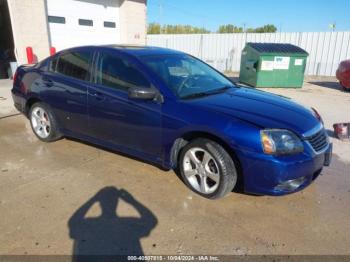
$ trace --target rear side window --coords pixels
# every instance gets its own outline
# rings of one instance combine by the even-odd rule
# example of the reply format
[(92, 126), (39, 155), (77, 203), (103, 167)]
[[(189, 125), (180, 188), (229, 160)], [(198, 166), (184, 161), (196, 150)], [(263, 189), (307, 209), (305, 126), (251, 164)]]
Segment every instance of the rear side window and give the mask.
[(105, 86), (110, 87), (117, 89), (126, 91), (131, 87), (151, 87), (151, 85), (142, 72), (137, 69), (127, 60), (119, 58), (119, 57), (107, 54), (102, 54), (99, 61), (97, 73), (97, 83), (101, 84)]
[(58, 60), (56, 68), (56, 72), (67, 76), (70, 77), (81, 80), (89, 80), (90, 76), (89, 71), (89, 65), (92, 57), (92, 53), (90, 52), (85, 51), (83, 52), (74, 52), (66, 53), (60, 56)]
[(54, 72), (56, 71), (57, 64), (58, 60), (58, 56), (54, 57), (51, 61), (49, 65), (49, 71)]

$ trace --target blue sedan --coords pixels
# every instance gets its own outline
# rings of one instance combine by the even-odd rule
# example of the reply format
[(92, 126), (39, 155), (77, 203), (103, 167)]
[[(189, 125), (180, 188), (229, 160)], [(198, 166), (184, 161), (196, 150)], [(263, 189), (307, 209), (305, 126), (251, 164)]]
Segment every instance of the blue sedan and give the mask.
[(238, 187), (252, 194), (281, 195), (298, 191), (309, 185), (320, 174), (323, 167), (329, 165), (332, 153), (332, 148), (321, 118), (315, 109), (308, 109), (288, 99), (261, 91), (237, 86), (222, 74), (198, 59), (182, 52), (153, 47), (111, 46), (89, 46), (67, 49), (35, 65), (20, 66), (16, 72), (12, 93), (15, 107), (29, 118), (34, 134), (44, 142), (55, 141), (63, 137), (72, 137), (127, 154), (168, 169), (176, 169), (180, 174), (185, 184), (192, 190), (204, 197), (212, 199), (223, 197)]

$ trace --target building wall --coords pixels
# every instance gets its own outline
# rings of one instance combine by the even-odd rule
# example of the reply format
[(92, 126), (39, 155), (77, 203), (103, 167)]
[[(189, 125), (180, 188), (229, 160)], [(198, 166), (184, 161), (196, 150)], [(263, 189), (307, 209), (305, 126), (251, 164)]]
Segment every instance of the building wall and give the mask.
[(15, 53), (19, 64), (27, 63), (26, 51), (26, 47), (29, 46), (33, 47), (34, 53), (39, 61), (43, 59), (49, 55), (49, 43), (47, 21), (45, 2), (45, 0), (8, 0), (8, 4), (10, 13), (15, 49)]
[[(38, 61), (39, 61), (49, 56), (50, 38), (47, 16), (47, 4), (46, 0), (7, 0), (11, 19), (13, 35), (15, 47), (15, 53), (17, 58), (18, 64), (23, 64), (27, 63), (26, 51), (26, 47), (31, 46)], [(147, 0), (118, 0), (120, 5), (119, 12), (119, 24), (116, 25), (120, 27), (120, 44), (133, 44), (144, 45), (146, 42), (146, 8)], [(100, 0), (81, 0), (84, 1), (91, 2), (95, 1), (97, 2)]]
[[(119, 0), (92, 0), (88, 1), (84, 0), (46, 0), (47, 4), (48, 15), (62, 17), (65, 19), (65, 23), (49, 23), (50, 38), (52, 46), (56, 48), (56, 50), (60, 50), (76, 46), (89, 45), (95, 45), (116, 44), (120, 43), (120, 37), (119, 8), (120, 4)], [(93, 25), (91, 26), (87, 26), (79, 25), (79, 19), (87, 19), (92, 21)], [(115, 23), (115, 27), (110, 27), (110, 28), (103, 26), (105, 21)]]
[(119, 11), (120, 19), (121, 39), (120, 37), (121, 44), (127, 44), (146, 45), (146, 24), (147, 10), (146, 8), (147, 4), (147, 0), (120, 0), (120, 7)]

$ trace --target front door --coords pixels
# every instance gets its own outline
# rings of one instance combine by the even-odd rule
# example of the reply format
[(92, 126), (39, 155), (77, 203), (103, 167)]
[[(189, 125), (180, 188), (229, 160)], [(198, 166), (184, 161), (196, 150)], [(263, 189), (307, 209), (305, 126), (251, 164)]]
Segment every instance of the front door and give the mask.
[(115, 54), (117, 52), (101, 51), (96, 62), (95, 84), (89, 87), (88, 96), (88, 105), (90, 130), (94, 136), (101, 141), (110, 143), (121, 148), (125, 151), (134, 154), (142, 154), (146, 157), (159, 159), (161, 150), (161, 104), (155, 101), (128, 99), (128, 89), (134, 86), (151, 88), (152, 84), (133, 62), (124, 56)]

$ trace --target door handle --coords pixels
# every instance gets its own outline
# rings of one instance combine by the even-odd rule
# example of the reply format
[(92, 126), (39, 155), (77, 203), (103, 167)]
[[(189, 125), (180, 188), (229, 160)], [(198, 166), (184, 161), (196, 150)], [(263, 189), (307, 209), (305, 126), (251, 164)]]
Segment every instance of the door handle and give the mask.
[(95, 92), (91, 94), (96, 100), (101, 101), (105, 100), (105, 96), (101, 93), (99, 92)]
[(43, 83), (44, 83), (46, 87), (52, 87), (54, 85), (53, 81), (45, 77), (44, 79), (43, 77)]

